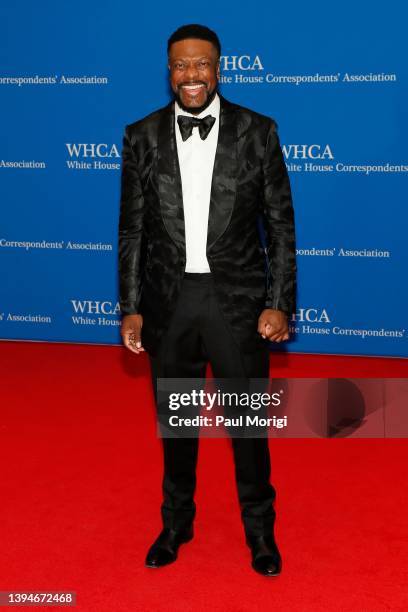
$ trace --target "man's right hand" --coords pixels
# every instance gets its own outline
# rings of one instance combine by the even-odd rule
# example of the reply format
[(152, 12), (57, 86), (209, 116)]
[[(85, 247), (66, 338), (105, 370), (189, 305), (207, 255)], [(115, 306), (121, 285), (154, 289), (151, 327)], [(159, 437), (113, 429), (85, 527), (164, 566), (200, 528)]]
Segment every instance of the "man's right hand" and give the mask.
[(138, 354), (146, 350), (142, 347), (141, 338), (141, 330), (143, 323), (143, 319), (142, 315), (136, 314), (123, 315), (121, 325), (121, 329), (120, 331), (124, 345), (130, 350), (135, 353)]

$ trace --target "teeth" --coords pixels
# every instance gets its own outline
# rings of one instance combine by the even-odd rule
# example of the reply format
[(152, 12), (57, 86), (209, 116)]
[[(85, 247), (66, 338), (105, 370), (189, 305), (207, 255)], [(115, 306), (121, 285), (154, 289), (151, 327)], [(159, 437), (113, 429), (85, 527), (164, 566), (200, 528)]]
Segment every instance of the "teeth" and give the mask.
[(193, 90), (198, 89), (202, 87), (204, 87), (204, 85), (186, 85), (182, 86), (183, 88)]

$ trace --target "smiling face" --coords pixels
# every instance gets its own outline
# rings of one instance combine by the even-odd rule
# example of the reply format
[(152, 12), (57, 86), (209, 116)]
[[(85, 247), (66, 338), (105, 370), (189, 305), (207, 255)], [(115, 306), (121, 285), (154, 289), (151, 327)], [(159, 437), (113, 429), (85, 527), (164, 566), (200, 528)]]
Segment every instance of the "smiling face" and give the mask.
[(170, 84), (180, 106), (192, 114), (198, 114), (210, 103), (215, 94), (220, 74), (220, 65), (217, 50), (211, 42), (204, 40), (191, 38), (175, 42), (171, 46), (169, 51), (168, 66), (170, 73)]

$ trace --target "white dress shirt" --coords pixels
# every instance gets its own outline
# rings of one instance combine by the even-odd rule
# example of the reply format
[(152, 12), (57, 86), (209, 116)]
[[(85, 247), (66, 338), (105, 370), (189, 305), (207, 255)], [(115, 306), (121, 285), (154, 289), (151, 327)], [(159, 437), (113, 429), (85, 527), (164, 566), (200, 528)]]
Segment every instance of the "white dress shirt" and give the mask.
[[(217, 93), (208, 107), (197, 115), (184, 111), (175, 100), (175, 126), (178, 156), (181, 176), (185, 227), (186, 251), (186, 272), (211, 272), (206, 255), (206, 247), (210, 198), (214, 161), (218, 139), (219, 125), (220, 100)], [(201, 140), (198, 127), (193, 127), (192, 135), (183, 142), (177, 120), (178, 114), (202, 118), (209, 114), (217, 118), (206, 139)]]

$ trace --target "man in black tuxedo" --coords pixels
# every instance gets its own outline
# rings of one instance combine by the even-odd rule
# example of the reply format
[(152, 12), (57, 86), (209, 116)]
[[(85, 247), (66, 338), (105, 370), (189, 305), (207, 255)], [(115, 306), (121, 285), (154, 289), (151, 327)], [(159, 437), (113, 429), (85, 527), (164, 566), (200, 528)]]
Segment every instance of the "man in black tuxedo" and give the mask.
[[(169, 104), (126, 126), (123, 141), (119, 241), (120, 306), (122, 315), (121, 333), (125, 347), (137, 354), (147, 350), (150, 359), (153, 383), (159, 378), (203, 378), (208, 361), (216, 378), (269, 378), (269, 341), (280, 342), (289, 339), (288, 320), (295, 309), (296, 277), (294, 214), (289, 180), (279, 141), (276, 122), (269, 117), (229, 101), (218, 92), (221, 47), (217, 35), (205, 26), (191, 24), (180, 27), (168, 39), (168, 65), (174, 98)], [(247, 543), (251, 549), (253, 569), (266, 576), (277, 575), (281, 569), (281, 558), (273, 533), (275, 514), (273, 504), (276, 493), (270, 482), (270, 459), (267, 437), (240, 438), (232, 437), (238, 495)], [(179, 546), (193, 538), (194, 502), (198, 437), (184, 438), (163, 438), (164, 462), (162, 517), (163, 529), (148, 551), (146, 562), (147, 567), (159, 567), (176, 560)], [(262, 246), (259, 228), (260, 219), (264, 228), (266, 248)]]

